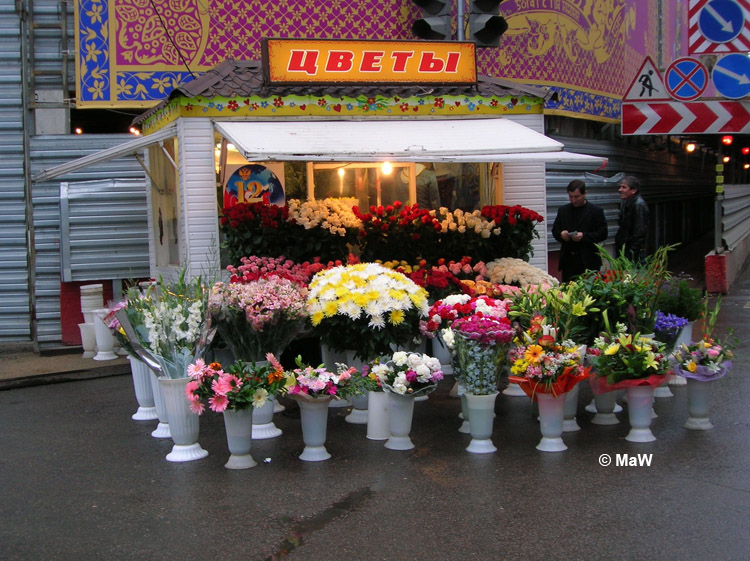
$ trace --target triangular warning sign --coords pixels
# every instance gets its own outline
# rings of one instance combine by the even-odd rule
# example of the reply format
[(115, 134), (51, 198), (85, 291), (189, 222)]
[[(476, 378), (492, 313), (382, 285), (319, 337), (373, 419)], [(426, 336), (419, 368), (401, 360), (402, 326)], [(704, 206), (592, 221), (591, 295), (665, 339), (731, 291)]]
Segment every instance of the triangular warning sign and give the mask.
[(638, 71), (622, 99), (622, 101), (636, 102), (641, 101), (673, 101), (665, 86), (661, 75), (651, 59), (647, 56)]

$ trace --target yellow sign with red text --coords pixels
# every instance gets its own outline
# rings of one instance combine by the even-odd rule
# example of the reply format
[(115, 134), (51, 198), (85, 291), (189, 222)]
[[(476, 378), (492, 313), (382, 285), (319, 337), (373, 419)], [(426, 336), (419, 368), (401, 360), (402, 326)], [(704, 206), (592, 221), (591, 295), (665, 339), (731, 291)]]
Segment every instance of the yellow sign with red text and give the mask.
[(396, 83), (433, 84), (438, 83), (471, 84), (476, 82), (476, 67), (475, 46), (473, 42), (378, 41), (331, 40), (266, 39), (263, 43), (263, 58), (266, 77), (270, 83), (301, 84), (318, 83)]

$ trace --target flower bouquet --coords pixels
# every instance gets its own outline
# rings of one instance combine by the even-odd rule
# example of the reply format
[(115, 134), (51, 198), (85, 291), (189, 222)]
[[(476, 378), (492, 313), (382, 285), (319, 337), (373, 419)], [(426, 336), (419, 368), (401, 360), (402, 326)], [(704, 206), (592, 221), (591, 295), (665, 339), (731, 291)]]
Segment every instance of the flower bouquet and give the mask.
[(309, 260), (318, 257), (324, 261), (345, 259), (349, 253), (349, 247), (356, 243), (362, 224), (352, 211), (352, 207), (357, 203), (357, 198), (327, 198), (320, 200), (301, 201), (293, 198), (288, 201), (290, 221), (295, 222), (294, 238), (286, 241), (292, 248), (295, 258)]
[(522, 287), (520, 288), (541, 286), (545, 288), (557, 285), (559, 281), (541, 269), (530, 264), (522, 259), (510, 257), (505, 258), (495, 259), (487, 263), (486, 267), (488, 280), (494, 283)]
[(680, 375), (685, 377), (703, 381), (710, 381), (718, 379), (724, 376), (732, 366), (733, 353), (731, 340), (721, 341), (714, 338), (713, 333), (718, 316), (721, 299), (718, 297), (712, 311), (707, 310), (707, 303), (704, 303), (704, 310), (703, 314), (705, 318), (703, 333), (700, 341), (680, 345), (673, 354), (673, 360)]
[(689, 322), (686, 318), (663, 312), (658, 310), (655, 317), (654, 330), (655, 338), (666, 345), (665, 349), (668, 353), (672, 351), (679, 336), (682, 331)]
[(370, 367), (369, 372), (378, 385), (388, 391), (402, 395), (409, 395), (413, 396), (424, 395), (433, 391), (443, 376), (438, 360), (427, 355), (414, 352), (397, 351), (385, 362), (377, 361)]
[(530, 328), (515, 340), (516, 344), (509, 352), (511, 381), (518, 383), (529, 397), (536, 401), (539, 393), (560, 396), (570, 391), (579, 382), (589, 377), (589, 369), (582, 366), (582, 358), (578, 350), (578, 345), (570, 339), (559, 340), (557, 328), (548, 324), (545, 317), (539, 315), (532, 317)]
[(230, 347), (235, 359), (247, 362), (256, 362), (263, 359), (270, 352), (278, 356), (285, 349), (303, 327), (307, 316), (306, 299), (307, 289), (293, 280), (282, 277), (263, 278), (245, 283), (227, 283), (219, 282), (213, 285), (208, 303), (209, 312), (222, 338)]
[(314, 332), (320, 336), (322, 343), (339, 352), (351, 349), (356, 350), (356, 356), (366, 361), (378, 356), (390, 354), (392, 345), (406, 345), (419, 335), (419, 321), (428, 311), (427, 292), (405, 276), (375, 263), (363, 263), (355, 265), (337, 267), (317, 273), (311, 281), (307, 304)]
[(474, 314), (456, 319), (451, 326), (454, 337), (453, 343), (459, 366), (459, 377), (466, 392), (473, 395), (489, 395), (497, 392), (500, 371), (510, 344), (515, 334), (509, 318), (487, 315), (479, 311)]

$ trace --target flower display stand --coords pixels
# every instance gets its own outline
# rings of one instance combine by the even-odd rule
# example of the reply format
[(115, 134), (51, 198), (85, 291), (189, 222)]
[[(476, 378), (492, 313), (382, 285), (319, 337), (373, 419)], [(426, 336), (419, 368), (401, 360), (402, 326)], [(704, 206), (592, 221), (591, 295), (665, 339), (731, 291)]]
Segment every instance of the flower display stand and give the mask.
[(499, 392), (487, 395), (480, 395), (466, 394), (461, 398), (466, 400), (470, 422), (469, 427), (472, 439), (466, 451), (471, 453), (480, 454), (494, 453), (498, 450), (494, 445), (491, 440), (493, 429), (495, 401)]
[(190, 379), (187, 377), (178, 379), (158, 378), (163, 391), (167, 415), (169, 420), (170, 430), (174, 445), (171, 452), (165, 458), (171, 462), (184, 462), (196, 460), (206, 457), (209, 453), (198, 444), (199, 430), (199, 416), (190, 410), (188, 402), (185, 396), (185, 388)]
[(275, 399), (271, 396), (269, 396), (264, 406), (254, 410), (252, 422), (252, 439), (259, 440), (275, 438), (282, 434), (282, 430), (275, 426), (273, 419)]
[(130, 362), (135, 394), (138, 405), (138, 409), (131, 417), (133, 420), (144, 421), (156, 420), (158, 416), (155, 405), (153, 392), (150, 379), (152, 376), (151, 371), (145, 363), (135, 357), (129, 356), (128, 359)]
[(539, 419), (542, 438), (535, 449), (546, 452), (558, 452), (568, 450), (562, 439), (565, 398), (566, 394), (555, 395), (548, 393), (540, 393), (536, 394), (539, 411)]
[(368, 409), (367, 432), (366, 437), (371, 440), (387, 440), (390, 436), (389, 406), (388, 395), (382, 391), (370, 391), (368, 394)]
[(652, 417), (653, 409), (652, 405), (653, 399), (653, 387), (649, 385), (627, 387), (626, 391), (628, 407), (628, 414), (631, 427), (630, 431), (626, 437), (628, 441), (641, 443), (657, 440), (650, 428), (652, 421)]
[(574, 432), (580, 430), (580, 427), (577, 422), (576, 417), (578, 407), (579, 387), (577, 383), (572, 389), (565, 394), (563, 429), (564, 432)]
[(223, 412), (228, 448), (230, 452), (230, 456), (224, 467), (232, 470), (246, 469), (254, 467), (258, 464), (250, 454), (252, 443), (252, 426), (253, 407), (246, 408), (248, 409), (234, 410), (226, 410)]
[(331, 456), (325, 447), (329, 404), (331, 397), (325, 396), (316, 398), (302, 399), (298, 400), (300, 408), (302, 430), (305, 447), (299, 458), (304, 461), (314, 462), (328, 460)]
[(705, 381), (692, 378), (687, 378), (687, 385), (688, 407), (689, 416), (683, 427), (694, 430), (708, 430), (714, 428), (709, 419), (709, 415), (711, 387), (711, 381)]
[(156, 428), (150, 435), (155, 438), (171, 438), (171, 434), (169, 426), (166, 406), (162, 387), (156, 375), (151, 371), (149, 380), (151, 385), (154, 398), (155, 408), (157, 413), (158, 423)]
[(384, 446), (392, 450), (409, 450), (415, 447), (409, 436), (412, 424), (414, 404), (414, 397), (410, 395), (404, 395), (392, 392), (386, 392), (388, 400), (388, 414), (390, 431), (390, 435)]

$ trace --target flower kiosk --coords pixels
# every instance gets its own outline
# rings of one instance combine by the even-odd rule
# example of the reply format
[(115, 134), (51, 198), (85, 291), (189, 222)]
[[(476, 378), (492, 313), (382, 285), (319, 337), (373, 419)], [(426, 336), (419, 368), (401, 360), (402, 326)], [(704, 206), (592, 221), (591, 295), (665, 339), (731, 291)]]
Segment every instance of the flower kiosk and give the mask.
[[(423, 182), (437, 183), (443, 207), (471, 210), (487, 204), (522, 205), (543, 214), (546, 210), (544, 161), (590, 161), (593, 170), (603, 159), (563, 152), (563, 145), (543, 135), (545, 90), (476, 75), (475, 46), (467, 42), (293, 40), (271, 39), (264, 41), (263, 61), (227, 61), (172, 92), (168, 98), (136, 119), (144, 136), (131, 142), (40, 173), (34, 180), (48, 180), (72, 169), (148, 149), (144, 165), (150, 179), (149, 212), (151, 274), (174, 277), (184, 264), (191, 275), (218, 269), (219, 221), (223, 206), (237, 202), (262, 200), (281, 204), (290, 199), (356, 197), (361, 208), (398, 201), (414, 203)], [(540, 228), (531, 262), (546, 270), (546, 229)]]

